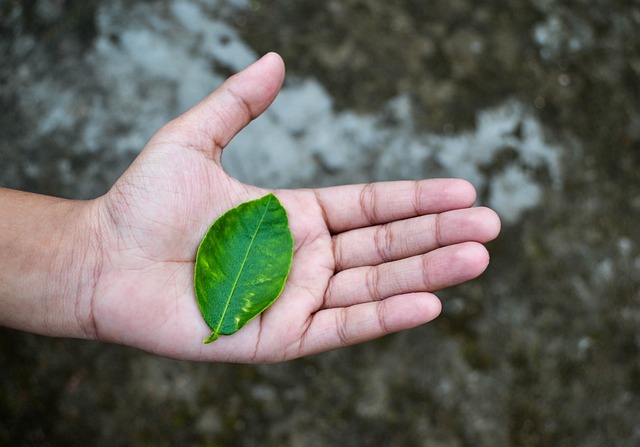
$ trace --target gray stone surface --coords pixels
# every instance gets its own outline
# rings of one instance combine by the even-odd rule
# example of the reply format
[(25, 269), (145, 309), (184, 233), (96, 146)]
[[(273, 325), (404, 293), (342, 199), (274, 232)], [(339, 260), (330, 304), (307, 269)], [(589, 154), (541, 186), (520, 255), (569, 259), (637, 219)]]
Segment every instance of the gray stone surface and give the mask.
[(0, 331), (0, 446), (70, 445), (399, 446), (634, 446), (640, 443), (640, 4), (636, 0), (416, 1), (355, 0), (318, 2), (250, 1), (0, 1), (0, 185), (74, 198), (90, 198), (104, 193), (151, 136), (165, 122), (194, 104), (228, 76), (267, 51), (277, 50), (287, 61), (288, 80), (277, 102), (225, 150), (224, 162), (230, 172), (245, 181), (273, 187), (299, 187), (393, 179), (456, 176), (473, 181), (482, 202), (495, 208), (504, 219), (503, 235), (490, 245), (492, 264), (482, 279), (442, 292), (444, 315), (429, 325), (367, 344), (278, 365), (256, 366), (175, 362), (116, 346), (81, 341), (49, 339), (8, 330)]

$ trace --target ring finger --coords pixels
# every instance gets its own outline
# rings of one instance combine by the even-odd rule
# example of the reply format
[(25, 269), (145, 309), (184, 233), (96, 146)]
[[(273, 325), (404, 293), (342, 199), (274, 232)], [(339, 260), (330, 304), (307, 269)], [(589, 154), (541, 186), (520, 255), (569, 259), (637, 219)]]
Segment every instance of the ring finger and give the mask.
[(481, 274), (487, 267), (489, 260), (488, 252), (483, 245), (475, 242), (466, 242), (460, 244), (444, 247), (425, 254), (374, 266), (359, 267), (345, 270), (335, 275), (330, 282), (324, 300), (324, 308), (343, 307), (365, 302), (381, 300), (392, 296), (416, 292), (432, 292), (470, 280)]

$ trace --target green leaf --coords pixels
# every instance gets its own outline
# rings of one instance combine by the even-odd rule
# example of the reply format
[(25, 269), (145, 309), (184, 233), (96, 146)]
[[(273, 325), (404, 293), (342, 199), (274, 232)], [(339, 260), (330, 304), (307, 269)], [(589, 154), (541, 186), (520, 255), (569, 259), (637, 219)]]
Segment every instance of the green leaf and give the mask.
[(281, 293), (290, 270), (293, 254), (293, 238), (289, 229), (286, 211), (272, 193), (259, 199), (244, 203), (222, 215), (210, 228), (199, 246), (196, 258), (194, 278), (195, 292), (200, 311), (213, 333), (204, 342), (209, 343), (217, 339), (220, 334), (229, 335), (234, 333), (272, 304)]

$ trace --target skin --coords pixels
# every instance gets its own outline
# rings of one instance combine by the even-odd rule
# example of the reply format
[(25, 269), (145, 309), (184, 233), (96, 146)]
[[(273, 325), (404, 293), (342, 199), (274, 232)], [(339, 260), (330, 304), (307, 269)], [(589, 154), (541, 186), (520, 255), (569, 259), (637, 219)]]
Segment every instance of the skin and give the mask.
[[(477, 196), (473, 187), (465, 180), (441, 179), (376, 183), (325, 188), (271, 191), (242, 183), (226, 174), (221, 164), (223, 149), (238, 132), (270, 106), (284, 80), (284, 64), (278, 55), (271, 53), (232, 77), (195, 107), (160, 129), (107, 194), (89, 201), (73, 201), (0, 188), (0, 325), (45, 335), (91, 339), (131, 346), (163, 356), (188, 360), (263, 363), (277, 362), (359, 343), (426, 323), (438, 316), (442, 305), (433, 292), (473, 279), (486, 269), (490, 258), (483, 244), (497, 237), (501, 227), (497, 214), (488, 208), (472, 207)], [(209, 346), (202, 343), (211, 332), (203, 320), (193, 293), (193, 271), (197, 246), (213, 221), (227, 210), (243, 202), (258, 198), (273, 191), (288, 212), (294, 243), (294, 258), (289, 278), (279, 300), (234, 335), (221, 337)]]

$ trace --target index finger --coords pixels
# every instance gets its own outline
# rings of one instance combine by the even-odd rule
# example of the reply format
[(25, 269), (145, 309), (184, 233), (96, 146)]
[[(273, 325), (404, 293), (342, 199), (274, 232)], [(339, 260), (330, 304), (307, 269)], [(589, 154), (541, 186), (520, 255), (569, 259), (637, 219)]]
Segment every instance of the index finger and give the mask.
[(322, 188), (314, 190), (318, 202), (323, 210), (328, 228), (334, 234), (353, 229), (365, 227), (418, 216), (471, 207), (476, 199), (476, 190), (469, 182), (459, 179), (427, 179), (429, 180), (383, 182)]

